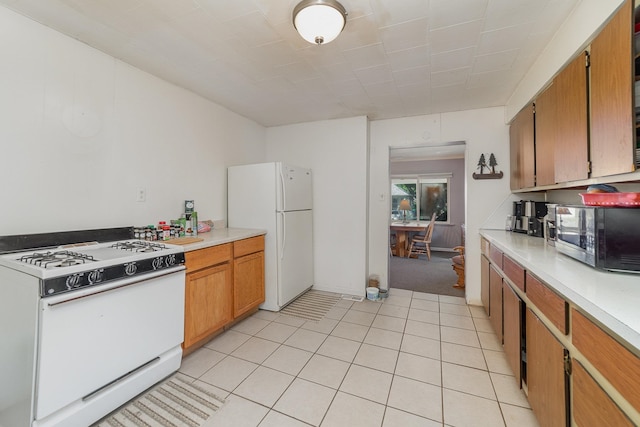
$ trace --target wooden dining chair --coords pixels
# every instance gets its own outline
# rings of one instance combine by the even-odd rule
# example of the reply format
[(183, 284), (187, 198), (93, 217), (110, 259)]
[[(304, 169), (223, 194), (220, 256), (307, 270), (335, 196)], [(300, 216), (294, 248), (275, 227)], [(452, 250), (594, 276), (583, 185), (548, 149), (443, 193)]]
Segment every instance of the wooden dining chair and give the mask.
[(452, 248), (460, 254), (452, 257), (452, 267), (454, 271), (458, 277), (457, 283), (452, 287), (457, 288), (465, 288), (465, 261), (464, 246), (457, 246)]
[(409, 250), (409, 257), (415, 257), (417, 258), (419, 254), (426, 254), (429, 261), (430, 260), (431, 252), (430, 245), (434, 227), (435, 223), (436, 214), (434, 212), (424, 234), (423, 235), (419, 234), (412, 238)]
[(397, 237), (395, 233), (390, 233), (389, 240), (389, 244), (390, 256), (396, 256), (397, 252)]

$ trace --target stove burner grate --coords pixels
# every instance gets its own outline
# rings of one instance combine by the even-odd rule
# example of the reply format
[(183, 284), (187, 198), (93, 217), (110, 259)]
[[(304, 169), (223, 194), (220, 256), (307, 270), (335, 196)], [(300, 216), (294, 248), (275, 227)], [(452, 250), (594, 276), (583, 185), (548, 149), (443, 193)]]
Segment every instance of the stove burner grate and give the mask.
[(137, 240), (133, 241), (118, 242), (112, 245), (113, 248), (135, 252), (155, 252), (167, 249), (166, 245), (158, 243), (154, 243), (146, 241)]
[(21, 256), (18, 261), (38, 266), (44, 268), (61, 267), (65, 267), (82, 264), (95, 261), (94, 257), (89, 255), (68, 251), (60, 251), (56, 252), (49, 251), (45, 252), (35, 252), (31, 254)]

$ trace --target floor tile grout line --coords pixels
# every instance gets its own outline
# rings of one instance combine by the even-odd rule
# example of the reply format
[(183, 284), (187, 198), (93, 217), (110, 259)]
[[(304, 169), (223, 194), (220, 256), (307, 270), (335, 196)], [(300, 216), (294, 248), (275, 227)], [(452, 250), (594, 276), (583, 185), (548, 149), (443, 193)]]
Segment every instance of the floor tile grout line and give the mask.
[[(386, 403), (382, 406), (384, 406), (383, 420), (388, 407), (389, 399), (393, 382), (396, 376), (403, 378), (408, 378), (403, 376), (396, 373), (399, 359), (399, 355), (402, 351), (402, 344), (404, 341), (406, 335), (413, 335), (406, 332), (408, 320), (414, 320), (409, 318), (409, 313), (404, 317), (398, 317), (404, 320), (404, 326), (402, 332), (396, 330), (390, 329), (381, 328), (373, 325), (375, 321), (376, 316), (380, 315), (379, 312), (381, 307), (379, 307), (374, 314), (368, 311), (354, 310), (365, 313), (370, 313), (374, 315), (374, 318), (367, 328), (367, 332), (365, 333), (364, 338), (360, 341), (354, 340), (350, 340), (358, 343), (358, 347), (353, 358), (349, 364), (349, 370), (354, 365), (358, 366), (367, 367), (368, 366), (360, 365), (355, 362), (357, 355), (362, 348), (365, 343), (366, 338), (369, 334), (372, 329), (378, 329), (384, 331), (394, 332), (403, 334), (402, 335), (400, 346), (398, 349), (393, 348), (392, 350), (398, 352), (398, 357), (396, 357), (396, 361), (392, 373), (375, 368), (368, 368), (382, 372), (392, 375), (392, 382), (389, 389), (387, 393)], [(327, 340), (331, 336), (336, 336), (332, 334), (341, 322), (351, 323), (343, 320), (346, 315), (352, 308), (351, 306), (340, 319), (331, 319), (337, 322), (330, 330), (321, 332), (312, 330), (310, 331), (319, 333), (325, 335), (325, 336), (322, 342), (316, 349), (305, 365), (299, 370), (297, 375), (295, 375), (293, 381), (297, 378), (304, 379), (299, 377), (300, 372), (302, 372), (309, 362), (314, 355), (319, 354), (317, 352)], [(299, 348), (285, 344), (286, 340), (295, 333), (295, 331), (288, 337), (282, 342), (268, 340), (277, 344), (279, 345), (260, 363), (256, 365), (260, 366), (264, 366), (263, 363), (281, 347), (286, 346), (299, 349)], [(489, 348), (483, 347), (481, 342), (479, 349), (481, 350), (485, 364), (487, 365), (487, 370), (481, 369), (480, 370), (488, 372), (488, 374), (493, 372), (497, 374), (500, 372), (494, 372), (489, 370), (485, 351), (496, 351)], [(260, 329), (252, 334), (247, 334), (246, 332), (238, 331), (237, 332), (245, 334), (249, 336), (267, 340), (267, 338), (257, 337), (257, 334), (269, 325), (273, 323), (281, 323), (274, 320), (269, 321)], [(442, 365), (444, 362), (442, 359), (443, 354), (442, 351), (442, 343), (446, 341), (442, 341), (442, 337), (440, 334), (439, 344), (440, 342), (440, 357), (441, 377), (442, 385), (439, 387), (443, 390), (445, 389), (443, 380), (442, 375)], [(326, 416), (331, 405), (335, 399), (347, 375), (346, 373), (340, 384), (337, 389), (336, 388), (331, 403), (327, 408), (323, 416), (323, 421)], [(499, 405), (499, 402), (493, 381), (493, 378), (491, 378), (493, 388), (496, 399), (489, 399), (483, 396), (477, 396), (472, 393), (468, 393), (461, 391), (456, 390), (456, 391), (485, 399), (486, 400), (496, 401)], [(234, 351), (245, 343), (241, 344), (229, 353), (224, 356), (220, 361), (216, 362), (216, 365), (224, 360), (230, 356), (238, 358), (236, 356), (232, 356), (233, 351)], [(443, 326), (454, 328), (456, 327), (441, 324), (441, 316), (443, 313), (439, 311), (438, 314), (439, 324), (437, 325), (439, 328)], [(295, 326), (296, 331), (303, 329), (308, 330), (302, 327), (307, 323), (305, 322)], [(277, 402), (284, 394), (288, 388), (288, 386), (285, 390), (271, 407), (269, 410), (273, 410), (276, 412), (273, 408), (277, 403)], [(369, 399), (361, 397), (362, 396), (352, 395), (358, 398), (366, 400), (371, 402), (378, 403)], [(418, 416), (422, 417), (422, 415), (417, 414), (400, 409), (396, 408), (395, 409), (412, 414)], [(372, 343), (368, 343), (368, 345), (381, 348), (388, 348)], [(479, 331), (475, 327), (475, 321), (474, 326), (476, 335), (479, 342), (480, 340), (478, 334)], [(188, 375), (183, 374), (195, 380), (199, 380), (204, 374), (197, 378), (192, 377)], [(225, 354), (212, 348), (208, 349), (223, 354)], [(418, 320), (414, 321), (427, 324), (432, 324), (428, 322), (421, 322)], [(331, 358), (336, 359), (334, 357), (323, 355), (322, 356)], [(353, 394), (343, 391), (341, 392), (343, 393), (351, 395)], [(443, 410), (443, 418), (442, 423), (444, 423), (444, 407)], [(234, 394), (234, 391), (238, 388), (236, 387), (230, 394)], [(445, 313), (445, 314), (457, 315), (453, 313)], [(421, 382), (432, 385), (431, 383), (420, 381)], [(456, 329), (469, 330), (462, 328), (458, 328)], [(457, 343), (453, 343), (451, 344), (464, 345)], [(257, 367), (251, 372), (254, 373)], [(241, 360), (245, 360), (246, 359), (237, 358)], [(442, 395), (443, 401), (444, 405), (444, 397)], [(260, 404), (261, 406), (266, 407), (265, 405)], [(474, 348), (479, 348), (477, 347), (468, 346)], [(472, 316), (472, 320), (476, 319)], [(503, 407), (500, 407), (501, 412)], [(477, 369), (479, 368), (469, 367), (472, 368)], [(387, 316), (390, 317), (396, 317), (394, 316)], [(359, 326), (365, 326), (364, 324)], [(342, 337), (336, 337), (341, 339)], [(350, 339), (348, 338), (342, 338), (344, 339)], [(335, 360), (341, 360), (340, 358)], [(446, 363), (452, 363), (451, 361)], [(273, 369), (279, 372), (277, 369)], [(289, 416), (291, 415), (285, 414), (283, 414)], [(503, 416), (503, 422), (504, 420), (504, 414)], [(323, 385), (319, 384), (325, 387), (327, 387)], [(241, 397), (243, 396), (235, 395)], [(204, 373), (208, 372), (208, 370)], [(212, 386), (216, 386), (212, 384)], [(287, 325), (286, 323), (283, 324)], [(258, 402), (255, 403), (259, 404)]]

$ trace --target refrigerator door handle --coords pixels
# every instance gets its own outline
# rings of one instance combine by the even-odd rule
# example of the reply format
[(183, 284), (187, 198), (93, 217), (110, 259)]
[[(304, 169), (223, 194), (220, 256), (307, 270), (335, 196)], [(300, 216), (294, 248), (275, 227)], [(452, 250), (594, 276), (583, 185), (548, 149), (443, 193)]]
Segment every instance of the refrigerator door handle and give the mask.
[(283, 167), (281, 164), (279, 168), (278, 168), (280, 180), (281, 190), (281, 199), (279, 202), (282, 204), (277, 208), (280, 210), (286, 210), (286, 205), (285, 207), (286, 201), (286, 189), (284, 176), (283, 171)]
[(280, 250), (280, 259), (284, 259), (284, 252), (286, 244), (286, 227), (285, 223), (286, 221), (286, 217), (284, 212), (280, 212), (279, 214), (281, 215), (282, 219), (282, 226), (281, 228), (282, 238), (281, 240), (282, 242)]

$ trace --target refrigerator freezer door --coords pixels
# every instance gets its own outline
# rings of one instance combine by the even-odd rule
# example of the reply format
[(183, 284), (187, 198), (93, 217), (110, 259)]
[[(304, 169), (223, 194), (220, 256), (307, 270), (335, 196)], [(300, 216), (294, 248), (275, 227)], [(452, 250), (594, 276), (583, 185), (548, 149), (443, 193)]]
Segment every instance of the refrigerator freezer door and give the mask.
[(277, 191), (277, 211), (291, 211), (312, 209), (312, 179), (311, 170), (294, 166), (279, 163), (277, 170), (279, 184)]
[(313, 256), (312, 223), (312, 210), (284, 212), (278, 214), (278, 234), (277, 238), (278, 248), (278, 304), (281, 308), (313, 285)]

